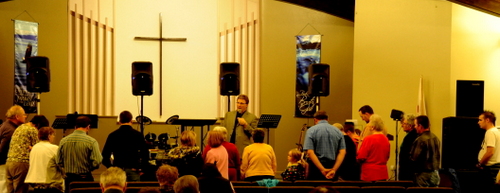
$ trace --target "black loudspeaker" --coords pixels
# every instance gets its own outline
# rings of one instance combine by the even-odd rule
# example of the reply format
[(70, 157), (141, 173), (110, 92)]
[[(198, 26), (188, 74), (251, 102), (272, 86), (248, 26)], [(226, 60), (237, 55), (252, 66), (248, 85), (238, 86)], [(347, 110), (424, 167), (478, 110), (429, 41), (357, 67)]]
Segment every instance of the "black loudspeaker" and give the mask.
[(239, 79), (240, 73), (240, 67), (239, 63), (221, 63), (220, 68), (220, 95), (239, 95), (240, 93), (240, 83)]
[(30, 57), (26, 59), (27, 61), (26, 75), (27, 81), (27, 90), (30, 92), (39, 92), (37, 93), (45, 92), (49, 92), (50, 90), (50, 75), (49, 60), (47, 57), (39, 56), (33, 56), (35, 57)]
[(132, 87), (133, 95), (152, 95), (153, 93), (153, 80), (152, 67), (152, 63), (150, 62), (133, 62), (132, 65)]
[(403, 112), (399, 110), (393, 109), (391, 112), (391, 113), (390, 117), (394, 120), (402, 120), (404, 115), (404, 112)]
[(483, 104), (484, 106), (484, 81), (474, 80), (457, 80), (456, 95), (456, 116), (473, 117), (478, 117), (482, 113), (484, 109)]
[(329, 94), (329, 73), (330, 69), (328, 64), (312, 64), (308, 66), (309, 80), (309, 84), (308, 95), (313, 96), (328, 96)]
[(469, 117), (447, 117), (443, 119), (442, 142), (442, 168), (452, 168), (458, 170), (474, 170), (478, 160), (478, 154), (484, 138), (485, 130), (479, 127), (477, 118)]

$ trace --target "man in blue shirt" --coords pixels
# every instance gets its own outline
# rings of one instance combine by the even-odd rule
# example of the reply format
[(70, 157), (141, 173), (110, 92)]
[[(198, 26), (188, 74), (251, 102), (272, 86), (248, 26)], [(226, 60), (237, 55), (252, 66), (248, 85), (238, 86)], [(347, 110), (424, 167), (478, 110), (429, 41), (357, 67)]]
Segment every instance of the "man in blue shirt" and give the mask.
[(309, 170), (308, 179), (313, 180), (325, 180), (328, 173), (330, 173), (329, 178), (335, 177), (335, 173), (342, 163), (346, 153), (345, 141), (344, 143), (343, 135), (340, 130), (328, 123), (328, 116), (324, 110), (318, 110), (314, 116), (315, 126), (311, 127), (306, 133), (306, 136), (304, 144), (304, 150), (306, 151), (309, 158)]

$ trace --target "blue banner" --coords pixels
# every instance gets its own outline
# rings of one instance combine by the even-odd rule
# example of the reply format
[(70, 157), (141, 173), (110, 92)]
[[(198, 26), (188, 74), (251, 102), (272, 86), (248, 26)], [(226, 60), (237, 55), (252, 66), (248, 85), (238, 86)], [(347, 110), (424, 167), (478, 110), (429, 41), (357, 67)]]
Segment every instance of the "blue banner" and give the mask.
[(37, 105), (36, 101), (37, 97), (36, 93), (32, 93), (27, 91), (26, 82), (26, 58), (33, 56), (37, 56), (38, 46), (38, 23), (25, 21), (15, 20), (14, 23), (14, 27), (15, 31), (14, 35), (15, 49), (15, 63), (14, 82), (15, 86), (14, 97), (14, 104), (22, 106), (27, 113), (36, 113), (37, 109)]
[(295, 117), (312, 117), (316, 111), (315, 106), (316, 98), (313, 96), (309, 96), (307, 93), (309, 86), (309, 77), (308, 68), (310, 64), (320, 63), (321, 39), (321, 35), (304, 35), (302, 36), (296, 36), (296, 89), (295, 96), (296, 100), (295, 107)]

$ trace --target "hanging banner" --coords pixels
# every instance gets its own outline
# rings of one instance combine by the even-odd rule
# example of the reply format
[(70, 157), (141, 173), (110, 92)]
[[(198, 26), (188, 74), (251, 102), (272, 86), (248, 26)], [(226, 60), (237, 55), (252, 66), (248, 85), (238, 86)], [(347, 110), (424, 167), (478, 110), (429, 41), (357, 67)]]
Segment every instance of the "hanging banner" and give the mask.
[(37, 109), (37, 105), (36, 101), (37, 97), (35, 93), (28, 92), (26, 85), (26, 58), (37, 55), (38, 45), (38, 23), (25, 21), (15, 20), (14, 25), (15, 61), (14, 83), (15, 88), (14, 95), (14, 104), (22, 106), (27, 113), (36, 113)]
[(321, 37), (321, 35), (305, 35), (301, 36), (296, 36), (296, 89), (295, 96), (296, 100), (295, 107), (295, 117), (305, 117), (309, 118), (313, 116), (316, 111), (315, 106), (316, 97), (310, 96), (307, 93), (309, 86), (309, 79), (308, 68), (310, 64), (320, 63)]

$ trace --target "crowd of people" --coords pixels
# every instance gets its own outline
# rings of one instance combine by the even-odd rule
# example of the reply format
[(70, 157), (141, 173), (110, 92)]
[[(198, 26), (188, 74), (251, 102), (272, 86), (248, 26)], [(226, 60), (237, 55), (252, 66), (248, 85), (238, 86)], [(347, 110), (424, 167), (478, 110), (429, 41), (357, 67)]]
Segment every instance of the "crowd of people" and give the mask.
[[(76, 119), (74, 132), (61, 140), (58, 146), (54, 144), (55, 132), (44, 115), (36, 115), (31, 121), (26, 123), (26, 115), (22, 107), (15, 105), (6, 112), (7, 121), (0, 126), (0, 193), (26, 193), (30, 184), (37, 192), (68, 192), (70, 183), (76, 181), (95, 181), (92, 172), (102, 164), (109, 169), (100, 176), (102, 191), (111, 193), (123, 191), (127, 181), (140, 181), (141, 177), (150, 167), (148, 146), (143, 135), (132, 127), (132, 114), (128, 111), (121, 112), (119, 116), (120, 127), (108, 135), (102, 154), (96, 140), (87, 134), (90, 129), (90, 119), (82, 115)], [(227, 113), (221, 125), (208, 132), (207, 145), (202, 149), (197, 144), (195, 131), (182, 131), (180, 138), (181, 144), (167, 152), (161, 166), (156, 169), (156, 178), (160, 184), (159, 193), (179, 192), (208, 192), (214, 189), (224, 192), (235, 192), (230, 182), (239, 180), (254, 181), (274, 178), (277, 170), (276, 156), (273, 147), (264, 143), (265, 131), (257, 127), (257, 117), (247, 111), (249, 100), (245, 94), (237, 97), (237, 109)], [(359, 116), (367, 123), (362, 132), (356, 132), (353, 122), (329, 124), (328, 114), (321, 109), (314, 114), (314, 125), (307, 130), (302, 151), (292, 148), (288, 153), (288, 163), (281, 177), (285, 180), (353, 180), (376, 181), (389, 179), (387, 164), (390, 157), (390, 146), (386, 128), (380, 115), (375, 114), (371, 106), (365, 105), (359, 109)], [(416, 185), (423, 187), (435, 187), (439, 185), (440, 179), (438, 171), (440, 166), (440, 139), (430, 131), (430, 122), (427, 116), (404, 115), (401, 120), (404, 131), (408, 133), (403, 140), (399, 155), (399, 180), (413, 180)], [(478, 124), (483, 129), (487, 130), (481, 151), (478, 156), (478, 167), (484, 174), (486, 180), (492, 185), (500, 167), (500, 148), (495, 148), (500, 142), (500, 134), (494, 125), (496, 118), (493, 112), (486, 111), (480, 115)]]

